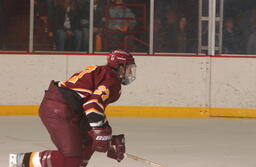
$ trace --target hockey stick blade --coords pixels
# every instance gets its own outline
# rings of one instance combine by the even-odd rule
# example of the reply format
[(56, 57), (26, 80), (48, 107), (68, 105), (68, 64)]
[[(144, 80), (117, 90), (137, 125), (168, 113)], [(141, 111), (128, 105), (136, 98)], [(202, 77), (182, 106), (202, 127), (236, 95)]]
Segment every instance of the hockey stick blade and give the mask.
[(143, 158), (141, 158), (137, 156), (127, 153), (125, 153), (125, 156), (130, 159), (138, 161), (143, 162), (150, 165), (150, 166), (155, 167), (166, 167), (168, 166), (161, 165), (157, 163), (147, 160)]

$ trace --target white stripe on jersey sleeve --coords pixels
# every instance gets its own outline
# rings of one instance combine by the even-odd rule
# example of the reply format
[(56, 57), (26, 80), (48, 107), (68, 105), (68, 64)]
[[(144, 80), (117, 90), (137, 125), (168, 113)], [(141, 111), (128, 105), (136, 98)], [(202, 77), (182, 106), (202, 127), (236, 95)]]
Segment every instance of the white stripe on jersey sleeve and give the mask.
[(99, 111), (93, 108), (91, 108), (85, 111), (86, 115), (88, 115), (92, 113), (94, 113), (100, 115), (104, 117), (105, 116), (104, 113), (102, 113)]
[(95, 99), (91, 99), (93, 100), (90, 100), (82, 105), (84, 106), (91, 103), (96, 103), (103, 111), (104, 109), (104, 108), (102, 104), (97, 101), (99, 100)]
[(91, 127), (97, 127), (102, 126), (106, 123), (106, 119), (104, 120), (92, 123), (89, 123)]

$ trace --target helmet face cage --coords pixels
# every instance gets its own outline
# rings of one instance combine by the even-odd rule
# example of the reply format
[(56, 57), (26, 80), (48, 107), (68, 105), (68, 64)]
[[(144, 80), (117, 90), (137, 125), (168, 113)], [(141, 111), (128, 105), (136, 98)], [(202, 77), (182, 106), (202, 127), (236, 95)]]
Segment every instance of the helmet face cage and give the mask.
[(127, 85), (133, 82), (136, 78), (136, 65), (134, 64), (131, 64), (124, 66), (124, 71), (120, 73), (120, 78), (122, 79), (121, 83), (123, 84), (121, 85)]

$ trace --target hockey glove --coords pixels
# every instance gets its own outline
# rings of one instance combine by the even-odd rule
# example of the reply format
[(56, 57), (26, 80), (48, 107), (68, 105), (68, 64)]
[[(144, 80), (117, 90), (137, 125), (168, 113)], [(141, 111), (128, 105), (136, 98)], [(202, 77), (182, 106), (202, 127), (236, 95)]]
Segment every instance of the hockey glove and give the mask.
[(92, 149), (99, 152), (107, 152), (109, 148), (111, 140), (112, 131), (111, 127), (106, 127), (108, 128), (93, 128), (89, 131), (88, 132), (89, 135), (92, 139)]
[(119, 134), (121, 135), (114, 135), (112, 136), (111, 145), (107, 153), (107, 156), (110, 158), (116, 159), (119, 162), (124, 159), (125, 147), (125, 138), (123, 134)]

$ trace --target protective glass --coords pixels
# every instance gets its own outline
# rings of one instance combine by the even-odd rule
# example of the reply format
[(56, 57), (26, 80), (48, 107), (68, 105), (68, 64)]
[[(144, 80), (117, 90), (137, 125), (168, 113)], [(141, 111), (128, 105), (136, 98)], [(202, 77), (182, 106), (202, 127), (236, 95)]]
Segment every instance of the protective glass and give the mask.
[(136, 65), (134, 64), (129, 64), (131, 65), (127, 65), (126, 64), (125, 69), (122, 79), (122, 85), (127, 85), (133, 82), (136, 78)]

